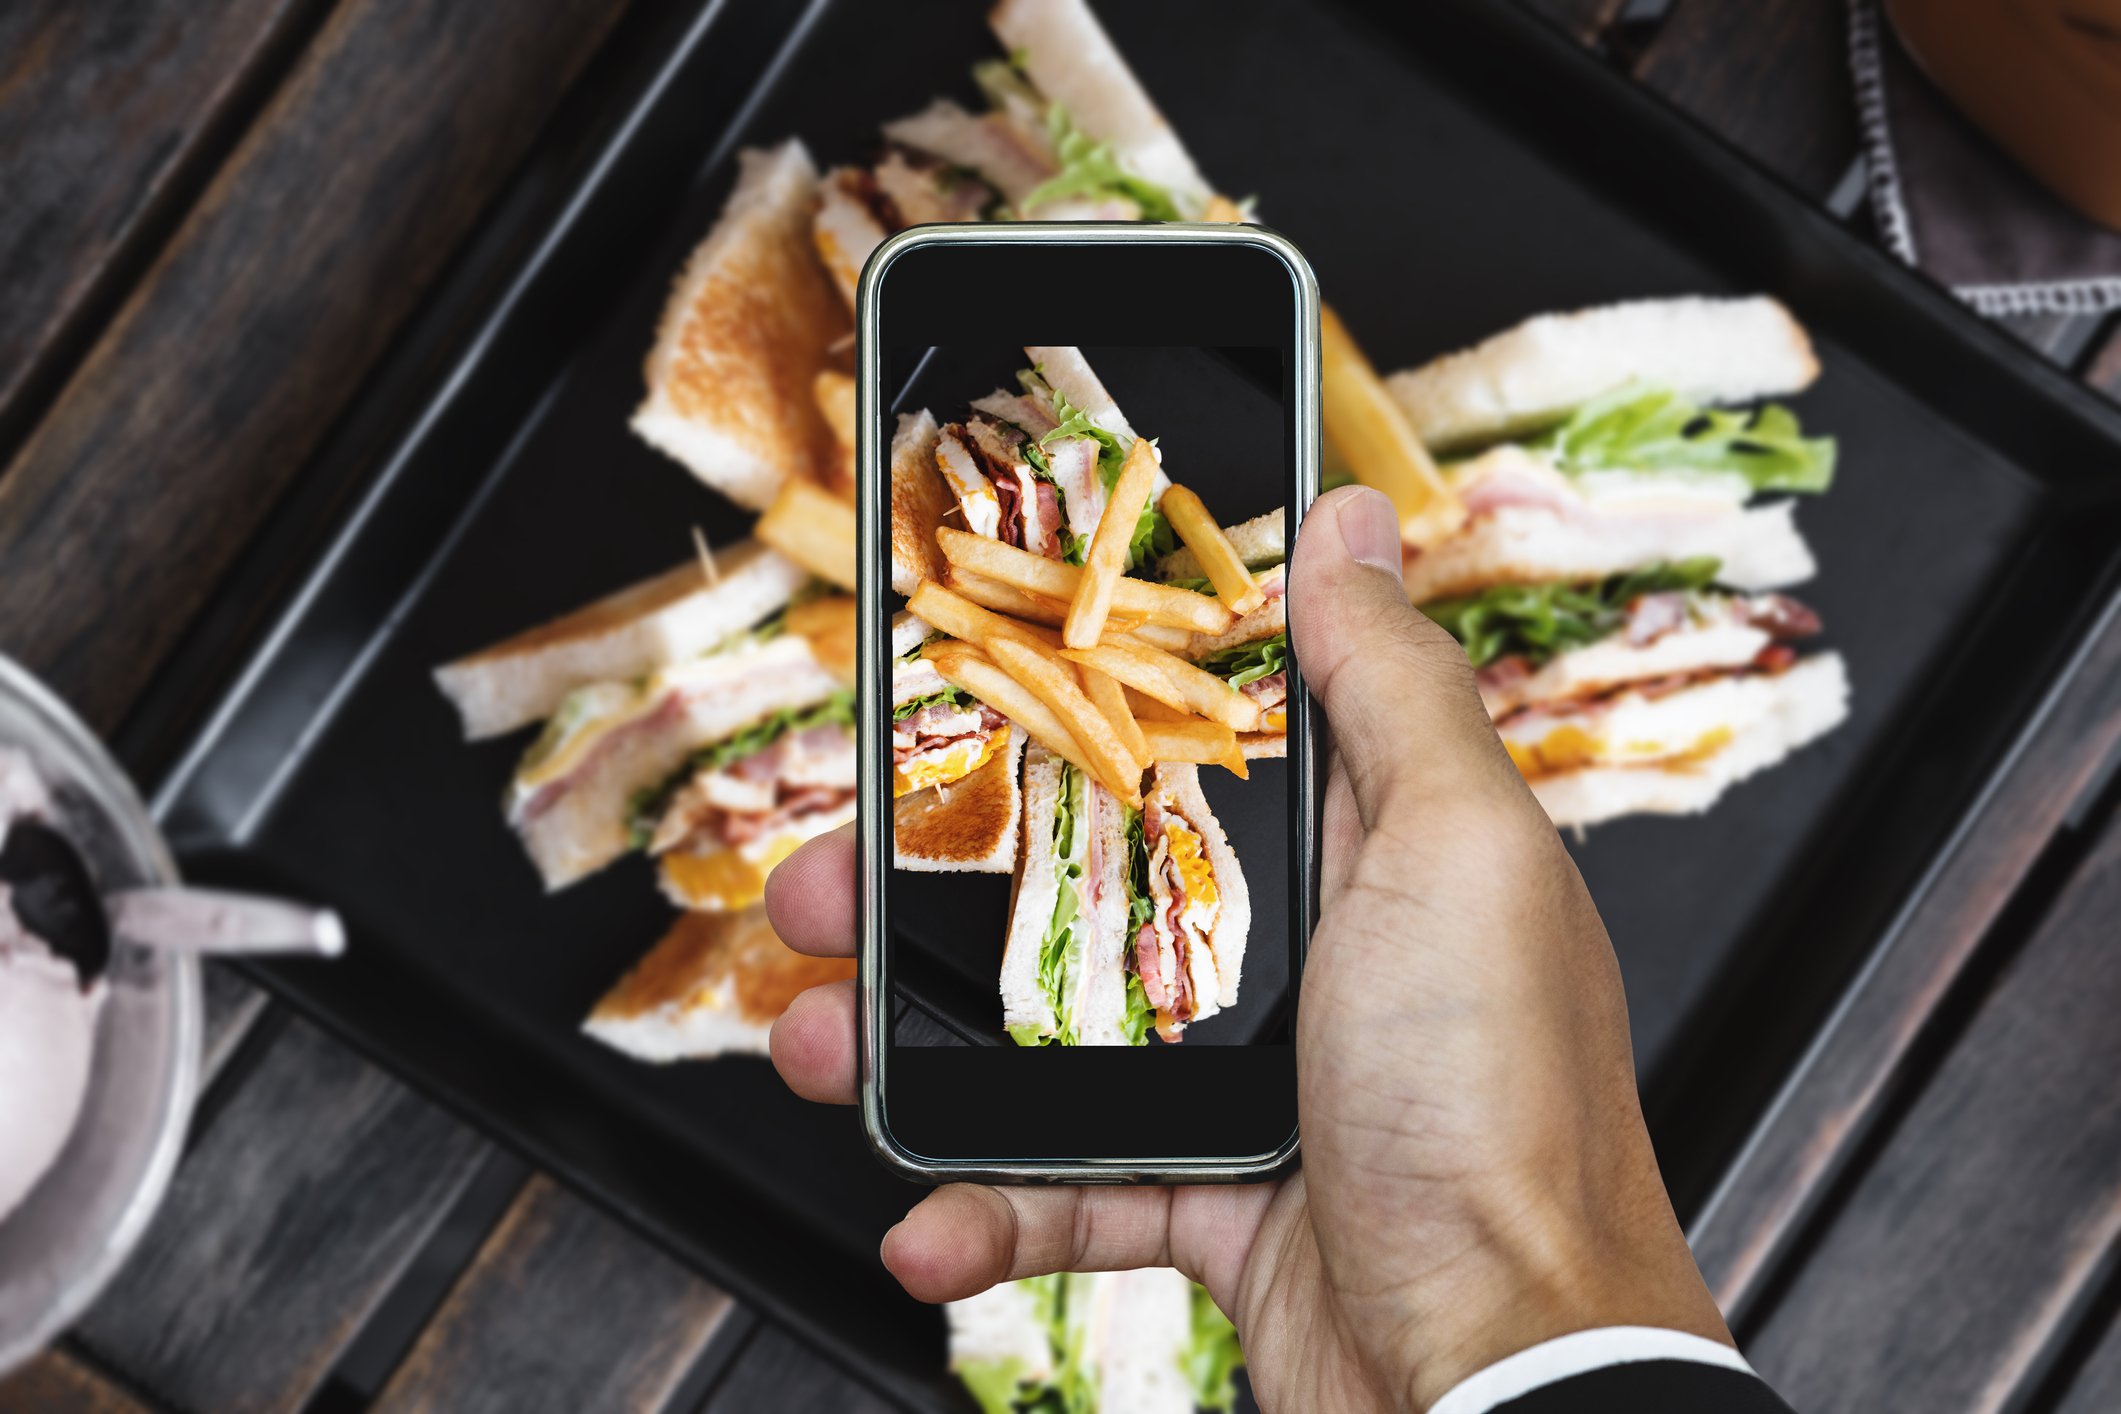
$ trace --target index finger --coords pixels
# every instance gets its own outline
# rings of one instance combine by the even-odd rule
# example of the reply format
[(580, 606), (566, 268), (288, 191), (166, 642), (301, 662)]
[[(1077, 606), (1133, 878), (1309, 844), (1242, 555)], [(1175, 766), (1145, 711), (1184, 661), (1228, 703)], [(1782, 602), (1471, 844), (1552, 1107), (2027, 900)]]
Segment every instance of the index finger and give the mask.
[(856, 951), (856, 911), (855, 907), (856, 851), (853, 823), (804, 844), (768, 876), (764, 900), (770, 922), (782, 941), (797, 952), (820, 957), (852, 957)]

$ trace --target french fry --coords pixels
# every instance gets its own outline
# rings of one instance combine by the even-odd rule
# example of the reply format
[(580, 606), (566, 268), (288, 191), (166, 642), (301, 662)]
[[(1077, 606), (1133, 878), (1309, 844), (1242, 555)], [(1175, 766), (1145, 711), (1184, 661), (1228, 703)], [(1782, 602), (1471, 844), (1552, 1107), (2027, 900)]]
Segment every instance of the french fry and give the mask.
[(1260, 711), (1255, 702), (1217, 677), (1172, 655), (1140, 645), (1105, 643), (1089, 649), (1063, 649), (1061, 657), (1094, 668), (1163, 703), (1221, 723), (1238, 732), (1256, 731)]
[(848, 687), (855, 687), (857, 680), (856, 655), (858, 617), (855, 599), (844, 594), (827, 594), (787, 608), (783, 622), (787, 632), (807, 639), (818, 662)]
[(951, 565), (946, 572), (945, 586), (973, 603), (1009, 616), (1058, 628), (1065, 622), (1068, 602), (1032, 593), (974, 572)]
[(933, 645), (923, 653), (945, 680), (967, 692), (1020, 726), (1032, 739), (1094, 777), (1099, 774), (1087, 754), (1058, 716), (1028, 688), (986, 657), (962, 644)]
[(1322, 408), (1325, 433), (1360, 482), (1385, 492), (1393, 502), (1400, 516), (1402, 539), (1410, 546), (1427, 547), (1456, 531), (1468, 518), (1464, 504), (1444, 480), (1418, 436), (1336, 314), (1325, 306), (1320, 315)]
[(1265, 596), (1224, 533), (1197, 494), (1184, 487), (1172, 485), (1158, 504), (1182, 543), (1193, 552), (1203, 571), (1232, 613), (1240, 617), (1264, 605)]
[(1212, 223), (1242, 223), (1248, 219), (1242, 207), (1236, 202), (1218, 192), (1210, 196), (1202, 211), (1201, 221)]
[[(967, 571), (1032, 594), (1073, 602), (1083, 572), (1075, 566), (1034, 554), (992, 539), (946, 526), (937, 529), (938, 546), (954, 571)], [(1212, 634), (1225, 631), (1234, 620), (1227, 607), (1214, 598), (1169, 585), (1123, 577), (1113, 587), (1112, 606), (1125, 614), (1141, 616), (1147, 623)]]
[(1170, 653), (1183, 654), (1189, 650), (1194, 637), (1193, 632), (1155, 623), (1145, 623), (1120, 635), (1108, 635), (1106, 641), (1132, 641)]
[(1124, 698), (1137, 723), (1158, 722), (1173, 722), (1201, 720), (1183, 709), (1171, 706), (1130, 687), (1122, 685)]
[(1079, 666), (1078, 670), (1086, 696), (1116, 729), (1123, 743), (1134, 758), (1145, 764), (1151, 759), (1143, 734), (1126, 702), (1124, 688), (1116, 680), (1092, 668)]
[[(1064, 624), (1070, 604), (1065, 601), (1034, 594), (969, 571), (951, 567), (946, 572), (945, 587), (976, 604), (1017, 619), (1058, 628)], [(1130, 637), (1170, 651), (1183, 651), (1193, 639), (1191, 631), (1148, 623), (1140, 615), (1115, 612), (1108, 616), (1105, 635), (1107, 641)]]
[(820, 413), (832, 431), (837, 454), (832, 477), (834, 491), (851, 498), (854, 494), (857, 415), (856, 411), (857, 397), (855, 380), (843, 373), (828, 369), (818, 372), (813, 387), (814, 399)]
[(1178, 722), (1153, 721), (1140, 724), (1152, 761), (1173, 761), (1223, 765), (1242, 779), (1249, 779), (1248, 768), (1234, 732), (1220, 723), (1192, 719)]
[(1071, 647), (1089, 648), (1098, 643), (1112, 608), (1117, 584), (1125, 571), (1130, 541), (1151, 493), (1158, 466), (1154, 448), (1145, 437), (1136, 439), (1100, 515), (1063, 630), (1064, 641)]
[(908, 602), (908, 609), (936, 629), (952, 638), (986, 647), (994, 637), (1011, 637), (1055, 648), (1060, 646), (1060, 635), (1049, 627), (1024, 623), (990, 611), (931, 581), (923, 581)]
[(812, 482), (799, 477), (789, 477), (755, 526), (756, 537), (814, 574), (851, 592), (856, 588), (857, 534), (855, 506)]
[(1025, 687), (1057, 715), (1092, 763), (1091, 773), (1115, 795), (1137, 810), (1141, 806), (1140, 779), (1144, 764), (1130, 753), (1114, 727), (1081, 690), (1076, 673), (1057, 659), (1020, 640), (999, 637), (991, 641), (987, 649), (996, 666)]

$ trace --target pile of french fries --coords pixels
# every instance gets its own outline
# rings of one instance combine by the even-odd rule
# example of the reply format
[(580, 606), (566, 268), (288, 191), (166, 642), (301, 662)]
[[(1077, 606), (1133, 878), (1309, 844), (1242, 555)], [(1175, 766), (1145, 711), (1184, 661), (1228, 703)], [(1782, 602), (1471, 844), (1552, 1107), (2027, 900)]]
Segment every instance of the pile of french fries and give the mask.
[[(921, 651), (944, 679), (1010, 718), (1031, 737), (1138, 810), (1144, 772), (1157, 761), (1218, 764), (1247, 777), (1237, 734), (1259, 730), (1260, 711), (1252, 699), (1180, 656), (1196, 635), (1217, 635), (1264, 603), (1264, 594), (1199, 496), (1171, 485), (1157, 503), (1182, 543), (1194, 552), (1216, 596), (1125, 575), (1128, 544), (1152, 493), (1158, 464), (1153, 447), (1138, 439), (1113, 487), (1080, 568), (946, 525), (936, 530), (945, 579), (921, 583), (907, 607), (937, 632)], [(858, 555), (853, 502), (811, 481), (791, 478), (757, 524), (757, 537), (823, 579), (852, 590)], [(852, 445), (852, 404), (840, 414), (821, 382), (819, 402), (843, 442)]]

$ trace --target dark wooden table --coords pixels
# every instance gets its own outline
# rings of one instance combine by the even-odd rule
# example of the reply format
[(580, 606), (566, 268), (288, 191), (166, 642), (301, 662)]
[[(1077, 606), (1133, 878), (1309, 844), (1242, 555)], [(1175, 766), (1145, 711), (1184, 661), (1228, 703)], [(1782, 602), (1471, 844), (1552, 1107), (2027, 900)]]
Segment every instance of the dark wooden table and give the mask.
[[(46, 678), (99, 729), (113, 733), (273, 504), (293, 483), (598, 50), (625, 0), (549, 0), (535, 7), (428, 0), (220, 0), (212, 5), (15, 0), (0, 18), (0, 647)], [(1804, 1410), (2114, 1410), (2121, 1395), (2121, 836), (2113, 765), (2121, 739), (2121, 625), (2109, 624), (1949, 858), (1922, 908), (1901, 923), (1692, 1233), (1705, 1269), (1757, 1364)], [(211, 973), (208, 1078), (190, 1148), (167, 1204), (128, 1270), (61, 1345), (0, 1386), (0, 1410), (864, 1409), (880, 1402), (826, 1360), (225, 971)], [(1859, 229), (1866, 226), (1841, 0), (1535, 0), (1555, 21)], [(2121, 392), (2121, 325), (2058, 315), (2011, 326), (2045, 356), (2110, 392)]]

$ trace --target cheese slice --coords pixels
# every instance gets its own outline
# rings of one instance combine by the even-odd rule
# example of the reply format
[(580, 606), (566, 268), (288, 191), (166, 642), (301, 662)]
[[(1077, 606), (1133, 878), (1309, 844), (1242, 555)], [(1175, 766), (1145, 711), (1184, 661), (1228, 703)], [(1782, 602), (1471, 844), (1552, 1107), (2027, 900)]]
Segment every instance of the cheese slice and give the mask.
[(1009, 728), (1005, 726), (992, 733), (984, 742), (969, 737), (926, 759), (915, 761), (894, 771), (894, 799), (932, 786), (954, 784), (985, 764), (1008, 743)]

